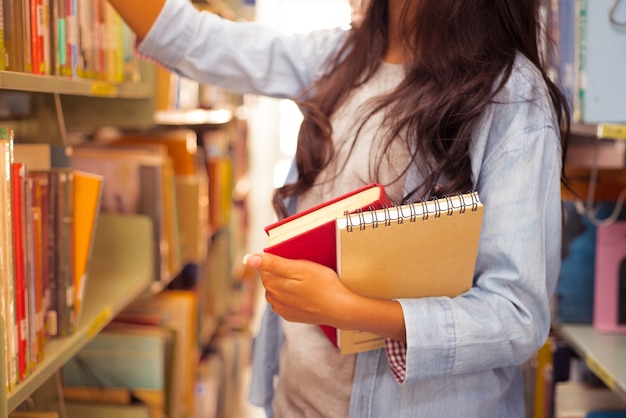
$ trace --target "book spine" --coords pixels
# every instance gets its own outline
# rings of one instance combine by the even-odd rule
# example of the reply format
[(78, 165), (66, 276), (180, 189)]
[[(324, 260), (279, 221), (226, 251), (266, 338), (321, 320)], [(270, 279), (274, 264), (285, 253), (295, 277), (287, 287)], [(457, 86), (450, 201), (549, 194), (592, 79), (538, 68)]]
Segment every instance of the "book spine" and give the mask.
[(575, 17), (576, 21), (575, 30), (575, 77), (574, 112), (573, 122), (582, 122), (585, 117), (585, 107), (587, 80), (587, 64), (586, 60), (587, 54), (587, 17), (588, 7), (587, 0), (575, 0)]
[(7, 392), (17, 385), (17, 341), (15, 323), (14, 271), (13, 252), (13, 226), (11, 196), (11, 172), (13, 137), (13, 131), (6, 128), (0, 128), (0, 162), (2, 170), (0, 172), (0, 200), (3, 204), (4, 210), (0, 212), (0, 245), (2, 249), (0, 253), (0, 272), (2, 295), (0, 301), (2, 305), (2, 313), (5, 323), (3, 341), (6, 354), (5, 365), (7, 372)]
[(39, 22), (42, 47), (42, 74), (48, 75), (52, 74), (52, 57), (53, 53), (51, 40), (52, 38), (52, 32), (50, 14), (51, 13), (50, 6), (50, 0), (41, 0), (41, 16)]
[(28, 343), (27, 330), (28, 332), (26, 305), (27, 307), (26, 282), (26, 270), (25, 265), (26, 255), (24, 251), (25, 247), (24, 240), (25, 236), (24, 217), (25, 210), (24, 203), (24, 192), (25, 170), (22, 163), (12, 163), (11, 168), (11, 188), (12, 198), (13, 230), (13, 241), (14, 255), (13, 259), (15, 271), (14, 280), (15, 304), (18, 346), (18, 381), (23, 380), (28, 374), (27, 363)]
[(93, 16), (94, 13), (93, 0), (77, 3), (78, 23), (78, 29), (79, 33), (78, 40), (78, 54), (79, 58), (78, 65), (78, 76), (82, 78), (95, 79), (95, 57), (96, 53), (95, 48), (95, 36), (96, 28)]
[(21, 11), (22, 4), (21, 1), (9, 0), (2, 0), (4, 8), (4, 15), (6, 18), (4, 21), (6, 57), (5, 65), (7, 70), (19, 72), (24, 72), (23, 47), (23, 43)]
[(168, 243), (165, 237), (164, 230), (163, 201), (162, 190), (163, 192), (163, 178), (162, 171), (160, 166), (141, 166), (140, 171), (140, 176), (141, 192), (139, 212), (148, 216), (152, 219), (153, 225), (154, 247), (154, 278), (157, 283), (162, 283), (170, 280), (170, 273), (168, 267)]
[(104, 9), (104, 0), (94, 0), (94, 11), (93, 16), (94, 20), (95, 42), (96, 55), (95, 58), (96, 78), (104, 81), (106, 72), (106, 43), (105, 32)]
[[(34, 287), (33, 287), (35, 311), (35, 340), (37, 364), (43, 361), (45, 344), (44, 309), (44, 273), (45, 275), (43, 259), (44, 255), (43, 250), (43, 225), (42, 212), (40, 207), (33, 206), (31, 210), (33, 222), (33, 257), (34, 279)], [(33, 180), (33, 190), (35, 185)]]
[(39, 213), (40, 221), (35, 224), (39, 229), (39, 233), (35, 235), (38, 244), (35, 246), (38, 250), (35, 259), (39, 261), (37, 279), (37, 290), (39, 303), (40, 303), (38, 315), (38, 325), (41, 343), (39, 347), (39, 357), (43, 358), (43, 348), (51, 334), (49, 332), (52, 327), (49, 313), (51, 305), (50, 287), (51, 275), (51, 270), (49, 266), (52, 253), (49, 248), (50, 242), (54, 237), (50, 237), (50, 226), (52, 214), (50, 213), (49, 190), (49, 173), (45, 171), (31, 172), (29, 174), (33, 181), (33, 194), (32, 198), (34, 207)]
[(68, 75), (73, 78), (78, 77), (78, 62), (79, 28), (77, 6), (76, 0), (67, 0), (66, 5), (66, 22), (67, 40), (66, 38), (67, 55), (69, 71)]
[(22, 2), (22, 17), (21, 15), (22, 23), (22, 31), (21, 38), (23, 43), (24, 49), (23, 53), (24, 65), (24, 72), (29, 73), (33, 73), (32, 47), (31, 24), (30, 16), (31, 14), (30, 4), (30, 0), (15, 0)]
[(73, 334), (75, 321), (73, 310), (74, 301), (73, 272), (73, 173), (71, 169), (52, 170), (51, 187), (55, 194), (55, 223), (54, 227), (56, 244), (55, 248), (56, 306), (58, 335), (63, 337)]
[(68, 53), (68, 34), (66, 8), (66, 0), (53, 0), (56, 5), (56, 43), (58, 66), (59, 75), (66, 76), (71, 76), (70, 60)]
[(5, 46), (5, 40), (4, 7), (4, 2), (0, 0), (0, 71), (5, 70), (6, 68), (6, 60), (7, 54)]
[(30, 0), (30, 33), (31, 51), (32, 73), (39, 75), (43, 74), (42, 68), (43, 64), (43, 40), (41, 30), (40, 20), (42, 17), (42, 0)]
[(25, 180), (24, 202), (25, 212), (25, 240), (26, 282), (28, 341), (28, 368), (31, 375), (34, 371), (38, 362), (37, 321), (36, 284), (35, 248), (34, 225), (35, 220), (33, 216), (32, 196), (33, 184), (32, 178), (26, 175)]
[(570, 115), (573, 116), (575, 88), (575, 61), (575, 27), (576, 22), (575, 11), (575, 6), (573, 0), (558, 0), (558, 18), (559, 24), (558, 51), (559, 64), (558, 77), (558, 84), (565, 96), (570, 110)]
[(56, 215), (55, 205), (57, 191), (52, 182), (52, 174), (49, 172), (43, 172), (46, 177), (45, 184), (45, 198), (47, 206), (47, 210), (44, 215), (46, 228), (45, 237), (46, 237), (45, 244), (46, 282), (45, 305), (46, 309), (45, 320), (46, 336), (51, 339), (58, 335), (57, 302), (57, 294), (56, 269), (57, 259), (55, 255), (56, 249)]

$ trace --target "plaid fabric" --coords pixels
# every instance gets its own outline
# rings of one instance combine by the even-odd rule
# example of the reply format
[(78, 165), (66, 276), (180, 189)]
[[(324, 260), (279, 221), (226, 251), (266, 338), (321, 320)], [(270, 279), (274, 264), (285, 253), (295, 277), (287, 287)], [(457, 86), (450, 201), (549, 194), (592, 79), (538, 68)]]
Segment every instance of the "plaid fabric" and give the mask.
[(404, 383), (406, 376), (406, 343), (401, 342), (387, 338), (385, 338), (385, 345), (387, 357), (391, 367), (391, 371), (398, 383)]

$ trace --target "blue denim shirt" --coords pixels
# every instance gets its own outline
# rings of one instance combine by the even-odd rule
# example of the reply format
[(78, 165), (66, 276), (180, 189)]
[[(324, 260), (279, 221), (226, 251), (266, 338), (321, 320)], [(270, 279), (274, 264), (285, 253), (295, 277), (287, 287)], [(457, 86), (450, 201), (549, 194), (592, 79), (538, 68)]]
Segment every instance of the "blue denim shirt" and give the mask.
[[(550, 324), (550, 303), (560, 266), (561, 218), (560, 182), (561, 154), (557, 126), (544, 83), (530, 63), (520, 56), (504, 89), (487, 109), (476, 126), (471, 153), (473, 177), (485, 209), (473, 289), (455, 298), (400, 299), (405, 318), (407, 338), (407, 379), (400, 385), (392, 376), (385, 353), (380, 350), (358, 354), (352, 390), (350, 413), (351, 418), (408, 417), (524, 417), (524, 398), (521, 365), (531, 357), (547, 338)], [(347, 34), (341, 30), (325, 30), (307, 34), (286, 35), (257, 23), (232, 23), (208, 14), (197, 14), (187, 0), (168, 0), (153, 28), (140, 45), (140, 51), (183, 75), (203, 82), (220, 85), (235, 92), (293, 98), (321, 75), (331, 56)], [(278, 356), (282, 338), (279, 317), (267, 309), (254, 345), (253, 372), (250, 399), (272, 415), (273, 380), (278, 370)], [(413, 186), (416, 173), (408, 176), (407, 191)]]

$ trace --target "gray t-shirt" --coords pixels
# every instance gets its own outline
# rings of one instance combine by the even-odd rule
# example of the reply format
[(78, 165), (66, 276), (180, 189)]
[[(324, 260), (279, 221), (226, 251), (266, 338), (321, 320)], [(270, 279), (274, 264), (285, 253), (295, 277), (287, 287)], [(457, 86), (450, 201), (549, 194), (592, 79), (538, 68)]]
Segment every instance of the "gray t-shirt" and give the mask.
[[(404, 71), (401, 65), (383, 63), (377, 73), (370, 81), (354, 92), (332, 119), (333, 135), (336, 153), (335, 158), (326, 170), (320, 174), (314, 187), (304, 195), (298, 197), (298, 212), (372, 182), (384, 183), (387, 194), (396, 202), (403, 197), (405, 179), (401, 171), (410, 155), (403, 141), (398, 141), (383, 159), (379, 167), (381, 148), (381, 136), (385, 134), (382, 118), (382, 114), (378, 113), (368, 120), (355, 143), (355, 132), (368, 112), (368, 99), (387, 93), (394, 89), (402, 79)], [(282, 324), (285, 336), (280, 358), (280, 374), (274, 398), (274, 410), (277, 418), (308, 417), (348, 417), (350, 398), (356, 355), (341, 355), (325, 336), (317, 325), (312, 325), (283, 321)], [(378, 169), (379, 177), (375, 177)]]

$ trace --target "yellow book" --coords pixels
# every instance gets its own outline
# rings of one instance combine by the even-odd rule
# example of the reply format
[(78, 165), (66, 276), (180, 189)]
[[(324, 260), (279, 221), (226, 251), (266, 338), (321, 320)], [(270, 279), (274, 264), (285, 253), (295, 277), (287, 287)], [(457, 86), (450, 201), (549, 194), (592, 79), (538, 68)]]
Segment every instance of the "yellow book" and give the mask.
[(597, 125), (597, 137), (601, 139), (613, 139), (622, 140), (626, 139), (626, 124), (616, 124), (602, 123)]
[[(483, 207), (476, 192), (377, 210), (359, 212), (338, 218), (336, 222), (337, 271), (344, 285), (355, 292), (368, 297), (383, 299), (412, 298), (445, 296), (453, 297), (468, 291), (472, 285), (482, 223)], [(384, 347), (384, 338), (367, 332), (337, 330), (337, 340), (341, 353), (346, 354), (376, 349)]]
[(74, 173), (74, 290), (75, 294), (74, 305), (74, 313), (77, 321), (79, 319), (81, 311), (86, 279), (88, 273), (89, 263), (97, 219), (100, 211), (104, 177), (100, 175), (77, 170)]

